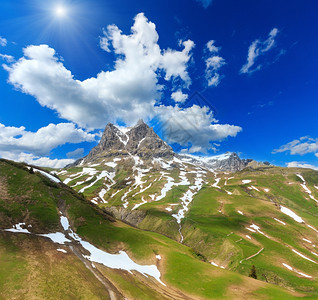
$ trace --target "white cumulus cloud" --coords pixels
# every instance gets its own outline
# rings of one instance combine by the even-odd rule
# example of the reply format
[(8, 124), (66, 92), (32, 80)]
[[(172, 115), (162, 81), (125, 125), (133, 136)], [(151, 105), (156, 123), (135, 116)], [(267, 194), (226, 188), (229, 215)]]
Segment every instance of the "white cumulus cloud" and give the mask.
[(171, 97), (175, 102), (182, 103), (186, 101), (187, 98), (188, 100), (188, 95), (183, 93), (181, 90), (179, 90), (177, 91), (172, 93), (171, 96)]
[(0, 46), (1, 46), (5, 47), (7, 44), (7, 39), (4, 38), (0, 36)]
[(62, 168), (69, 164), (73, 163), (76, 160), (72, 159), (51, 159), (48, 157), (41, 157), (28, 153), (14, 153), (6, 151), (0, 151), (0, 156), (3, 158), (20, 162), (24, 162), (28, 164), (43, 167), (58, 168)]
[(316, 138), (316, 139), (305, 136), (297, 140), (297, 139), (290, 142), (284, 145), (277, 149), (274, 149), (272, 153), (276, 154), (274, 153), (288, 152), (292, 155), (303, 155), (309, 153), (314, 153), (318, 158), (318, 138)]
[(18, 154), (26, 152), (36, 156), (42, 156), (49, 155), (51, 150), (61, 145), (68, 143), (72, 143), (74, 144), (86, 141), (95, 141), (95, 135), (93, 134), (87, 133), (81, 129), (76, 128), (74, 124), (70, 123), (50, 124), (47, 126), (41, 128), (35, 132), (26, 131), (24, 126), (19, 127), (7, 126), (0, 123), (0, 155), (6, 152)]
[(249, 46), (246, 64), (243, 65), (240, 71), (240, 73), (252, 73), (262, 68), (262, 64), (257, 64), (255, 67), (256, 61), (257, 61), (259, 56), (263, 55), (273, 48), (276, 44), (275, 38), (276, 38), (279, 32), (277, 28), (274, 28), (270, 31), (269, 35), (267, 39), (263, 41), (259, 39), (257, 39)]
[(311, 169), (316, 170), (318, 171), (318, 167), (310, 164), (295, 161), (287, 163), (287, 167), (293, 168), (291, 167), (298, 168), (307, 168)]
[(11, 63), (15, 61), (14, 57), (10, 55), (2, 54), (0, 52), (0, 58), (5, 61), (9, 63)]
[(187, 69), (194, 43), (190, 40), (181, 42), (182, 50), (161, 49), (158, 44), (159, 37), (154, 23), (149, 21), (142, 12), (136, 16), (130, 34), (126, 35), (115, 25), (108, 26), (101, 44), (104, 50), (109, 51), (111, 46), (117, 57), (114, 70), (110, 71), (102, 71), (95, 77), (89, 78), (83, 81), (76, 80), (72, 74), (57, 57), (55, 50), (46, 45), (30, 46), (24, 49), (24, 56), (15, 63), (5, 67), (9, 73), (9, 82), (25, 93), (34, 96), (41, 105), (57, 111), (61, 118), (74, 122), (82, 127), (91, 129), (104, 127), (108, 121), (115, 122), (119, 119), (131, 125), (141, 118), (148, 119), (154, 115), (154, 105), (160, 98), (160, 92), (163, 87), (157, 82), (163, 71), (165, 80), (181, 80), (185, 88), (189, 88), (191, 81)]
[(209, 86), (216, 86), (220, 83), (221, 79), (225, 76), (219, 74), (219, 72), (220, 68), (226, 64), (225, 59), (218, 55), (216, 54), (220, 51), (220, 47), (216, 47), (214, 44), (215, 42), (214, 40), (210, 40), (206, 45), (206, 49), (208, 53), (208, 56), (205, 61), (206, 66), (205, 75), (208, 85)]
[(156, 108), (163, 127), (164, 137), (168, 143), (177, 143), (185, 147), (191, 146), (188, 152), (206, 152), (207, 150), (216, 148), (212, 144), (213, 141), (221, 141), (229, 137), (235, 137), (242, 129), (241, 127), (227, 124), (218, 124), (216, 119), (214, 118), (213, 113), (207, 106), (201, 107), (196, 105), (186, 108), (181, 108), (178, 106), (164, 106), (162, 105)]

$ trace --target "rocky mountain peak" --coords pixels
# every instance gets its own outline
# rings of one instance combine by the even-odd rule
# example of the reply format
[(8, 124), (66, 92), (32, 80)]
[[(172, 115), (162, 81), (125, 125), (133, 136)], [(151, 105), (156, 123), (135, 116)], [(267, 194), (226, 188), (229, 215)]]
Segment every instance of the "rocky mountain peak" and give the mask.
[(120, 155), (136, 155), (145, 159), (153, 157), (171, 157), (175, 155), (171, 147), (166, 143), (165, 143), (141, 118), (135, 126), (128, 128), (119, 128), (111, 123), (107, 123), (101, 139), (98, 145), (92, 149), (90, 153), (85, 157), (85, 162), (92, 161), (100, 157), (104, 157)]
[(145, 124), (143, 120), (144, 119), (139, 119), (136, 125), (134, 126), (144, 125), (149, 126)]
[(147, 125), (141, 118), (135, 126), (126, 128), (118, 127), (111, 123), (107, 124), (100, 141), (98, 145), (94, 147), (86, 157), (77, 161), (74, 165), (84, 162), (92, 162), (101, 158), (135, 155), (138, 156), (144, 160), (161, 157), (169, 159), (175, 156), (185, 159), (192, 163), (206, 167), (214, 170), (234, 172), (244, 169), (250, 161), (240, 159), (236, 153), (232, 152), (228, 152), (217, 156), (201, 157), (189, 155), (178, 155), (173, 152), (172, 148), (157, 135), (152, 128)]

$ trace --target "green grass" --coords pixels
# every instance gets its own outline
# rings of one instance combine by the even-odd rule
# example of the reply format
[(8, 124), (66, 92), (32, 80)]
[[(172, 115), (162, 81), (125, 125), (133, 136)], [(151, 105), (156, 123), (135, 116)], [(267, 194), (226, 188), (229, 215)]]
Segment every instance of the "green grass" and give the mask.
[[(32, 174), (21, 164), (11, 164), (0, 160), (0, 178), (5, 179), (8, 196), (0, 197), (0, 219), (2, 228), (22, 221), (32, 224), (32, 230), (43, 233), (61, 230), (58, 213), (58, 205), (65, 203), (68, 215), (72, 226), (79, 235), (98, 247), (113, 253), (124, 249), (132, 259), (141, 264), (152, 264), (156, 262), (155, 255), (159, 254), (164, 258), (160, 263), (161, 278), (169, 286), (186, 294), (191, 298), (207, 298), (234, 299), (235, 286), (241, 286), (249, 296), (257, 298), (274, 299), (279, 296), (284, 299), (293, 299), (287, 290), (257, 281), (246, 278), (252, 265), (256, 266), (260, 281), (268, 281), (286, 288), (302, 292), (311, 297), (317, 296), (318, 290), (317, 280), (302, 278), (282, 266), (281, 262), (285, 262), (301, 272), (318, 277), (316, 265), (303, 259), (291, 251), (290, 246), (316, 261), (315, 256), (303, 246), (302, 236), (314, 241), (316, 234), (306, 226), (298, 223), (280, 212), (276, 204), (284, 204), (301, 216), (310, 224), (317, 227), (317, 207), (305, 199), (304, 194), (292, 173), (283, 169), (275, 168), (254, 171), (248, 170), (235, 174), (236, 178), (229, 181), (226, 190), (234, 191), (233, 195), (226, 194), (224, 190), (211, 187), (207, 184), (196, 194), (182, 223), (182, 230), (185, 245), (176, 242), (179, 238), (178, 225), (175, 219), (164, 209), (170, 204), (177, 203), (189, 186), (174, 186), (163, 200), (142, 205), (139, 209), (145, 213), (145, 217), (136, 228), (115, 220), (70, 189), (53, 183), (39, 174)], [(83, 272), (79, 274), (71, 264), (71, 260), (62, 264), (64, 271), (56, 265), (50, 269), (51, 277), (46, 279), (47, 287), (42, 281), (38, 288), (44, 298), (49, 298), (49, 288), (57, 289), (60, 298), (62, 289), (70, 290), (70, 296), (82, 292)], [(17, 276), (18, 290), (23, 287), (23, 281), (30, 262), (20, 254), (23, 238), (10, 244), (5, 236), (4, 241), (8, 246), (1, 245), (0, 249), (4, 254), (5, 261), (0, 263)], [(126, 290), (129, 297), (143, 299), (157, 299), (158, 293), (141, 282), (146, 278), (134, 277), (124, 272), (111, 271), (109, 275), (122, 290)], [(118, 165), (116, 177), (117, 183), (108, 193), (113, 193), (118, 188), (122, 190), (106, 205), (122, 205), (121, 197), (129, 188), (126, 183), (131, 172)], [(130, 199), (132, 205), (141, 201), (141, 197), (160, 191), (167, 180), (163, 179), (155, 182), (149, 190)], [(244, 228), (253, 223), (259, 225), (263, 231), (275, 240), (271, 240), (258, 233), (251, 233)], [(241, 179), (251, 179), (261, 192), (251, 191), (241, 184)], [(74, 280), (81, 277), (73, 292), (67, 283), (61, 284), (69, 276)], [(0, 292), (2, 286), (5, 291), (15, 290), (6, 286), (4, 272), (0, 272)], [(83, 294), (88, 300), (90, 293), (96, 288), (98, 292), (100, 287), (94, 286), (90, 277), (88, 292)], [(214, 261), (225, 266), (236, 273), (211, 266), (208, 261)], [(87, 189), (87, 195), (96, 194), (96, 190), (101, 188), (102, 182), (98, 182), (94, 187)], [(48, 261), (40, 250), (37, 260), (46, 265)], [(254, 254), (263, 247), (265, 248), (261, 254), (249, 260), (240, 261)], [(315, 174), (309, 174), (308, 183), (315, 184)], [(150, 175), (146, 175), (144, 187), (154, 178)], [(179, 172), (174, 170), (171, 174), (177, 182)], [(276, 223), (274, 216), (285, 222), (286, 226)], [(261, 188), (270, 188), (270, 193), (263, 192)], [(285, 185), (290, 179), (295, 185)], [(238, 214), (237, 210), (244, 211), (244, 216)], [(127, 194), (129, 198), (139, 190)], [(251, 236), (252, 240), (245, 238), (246, 233)], [(158, 177), (159, 173), (155, 171), (154, 176)], [(180, 208), (173, 206), (175, 212)], [(193, 172), (189, 178), (193, 181)], [(78, 172), (80, 168), (71, 171)]]

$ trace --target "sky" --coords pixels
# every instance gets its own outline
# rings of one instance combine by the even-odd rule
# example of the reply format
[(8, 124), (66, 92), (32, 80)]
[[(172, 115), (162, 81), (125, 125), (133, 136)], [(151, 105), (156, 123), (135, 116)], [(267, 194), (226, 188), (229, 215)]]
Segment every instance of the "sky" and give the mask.
[(104, 128), (108, 122), (121, 126), (133, 126), (140, 118), (155, 129), (158, 135), (170, 144), (176, 152), (197, 155), (217, 155), (228, 151), (237, 152), (241, 158), (251, 158), (281, 166), (318, 168), (318, 100), (317, 70), (318, 64), (318, 2), (314, 0), (163, 0), (159, 1), (69, 0), (52, 1), (30, 0), (1, 0), (0, 8), (0, 157), (42, 166), (62, 167), (85, 155), (98, 143)]

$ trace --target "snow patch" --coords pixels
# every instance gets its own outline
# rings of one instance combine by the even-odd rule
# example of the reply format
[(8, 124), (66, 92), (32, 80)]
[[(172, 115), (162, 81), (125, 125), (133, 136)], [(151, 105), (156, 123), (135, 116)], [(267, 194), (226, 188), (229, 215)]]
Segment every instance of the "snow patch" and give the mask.
[(248, 187), (248, 189), (252, 190), (253, 189), (259, 192), (259, 189), (252, 185), (253, 186)]
[(298, 176), (304, 183), (305, 185), (306, 182), (302, 175), (298, 174), (295, 175)]
[(65, 244), (67, 242), (71, 242), (70, 240), (66, 238), (64, 234), (60, 232), (55, 232), (57, 233), (40, 234), (38, 235), (41, 236), (46, 237), (50, 239), (55, 243), (61, 244)]
[(132, 209), (133, 210), (137, 209), (137, 208), (146, 203), (148, 202), (145, 200), (144, 201), (144, 197), (142, 197), (142, 202), (140, 203), (135, 205)]
[(290, 266), (284, 263), (281, 264), (286, 267), (288, 269), (292, 271), (293, 271), (293, 268)]
[(313, 243), (309, 240), (305, 238), (303, 238), (303, 240), (311, 244)]
[(58, 251), (63, 253), (67, 253), (67, 251), (63, 249), (57, 248), (59, 249), (55, 249)]
[(286, 223), (276, 218), (272, 218), (275, 220), (280, 223), (284, 225), (286, 225)]
[(63, 216), (60, 217), (60, 222), (64, 230), (68, 230), (69, 228), (69, 223), (67, 218)]
[(33, 167), (34, 172), (36, 172), (40, 173), (48, 178), (52, 181), (56, 183), (60, 183), (62, 181), (60, 180), (54, 176), (44, 171), (34, 168)]
[(107, 203), (107, 202), (104, 198), (104, 197), (107, 192), (105, 189), (103, 189), (98, 193), (100, 194), (98, 194), (101, 200), (105, 203)]
[(242, 180), (242, 182), (243, 184), (247, 184), (251, 182), (251, 180)]
[(164, 198), (165, 197), (166, 197), (167, 192), (171, 190), (174, 185), (174, 179), (171, 177), (166, 175), (165, 177), (166, 177), (168, 181), (164, 186), (161, 191), (161, 194), (157, 197), (155, 201), (158, 201)]
[(267, 237), (267, 238), (271, 238), (265, 234), (265, 233), (260, 230), (260, 227), (254, 224), (250, 225), (250, 227), (254, 229), (259, 233)]
[(183, 207), (179, 210), (177, 214), (173, 214), (172, 216), (176, 219), (178, 224), (180, 224), (182, 219), (184, 218), (184, 215), (187, 210), (188, 212), (188, 207), (191, 202), (192, 202), (194, 195), (200, 191), (203, 185), (204, 179), (203, 181), (202, 174), (202, 173), (197, 172), (196, 178), (193, 186), (190, 186), (189, 188), (184, 194), (181, 198), (181, 203)]
[(221, 179), (222, 178), (217, 178), (216, 177), (215, 182), (212, 186), (213, 187), (221, 189), (220, 185), (219, 187), (218, 185)]
[(318, 230), (316, 229), (312, 226), (308, 224), (306, 224), (307, 226), (308, 227), (312, 229), (313, 230), (318, 233)]
[(318, 263), (304, 255), (294, 249), (292, 249), (292, 251), (301, 257), (316, 264), (318, 264)]
[(282, 265), (291, 271), (293, 271), (304, 277), (308, 278), (312, 278), (312, 276), (305, 274), (294, 269), (290, 266), (284, 263), (282, 263)]
[(111, 167), (111, 168), (115, 168), (117, 165), (117, 163), (113, 162), (105, 162), (105, 165)]
[(238, 210), (237, 211), (238, 213), (242, 215), (244, 215), (244, 213), (242, 211)]
[(283, 206), (280, 206), (280, 208), (281, 212), (289, 216), (295, 220), (296, 222), (300, 223), (304, 223), (304, 220), (292, 211), (289, 209)]
[(165, 286), (166, 286), (160, 279), (161, 274), (156, 265), (140, 265), (136, 263), (128, 256), (126, 252), (120, 250), (118, 254), (111, 254), (99, 249), (93, 245), (86, 241), (83, 241), (78, 235), (71, 231), (70, 236), (80, 243), (90, 254), (88, 255), (83, 255), (83, 257), (89, 260), (89, 261), (102, 264), (107, 267), (114, 269), (121, 269), (130, 272), (134, 270), (138, 272), (147, 277), (151, 276), (157, 280), (160, 283)]
[(110, 173), (104, 170), (104, 171), (101, 172), (92, 183), (82, 188), (79, 192), (79, 193), (83, 193), (85, 190), (89, 188), (95, 184), (100, 180), (107, 177), (108, 178), (109, 178), (112, 182), (115, 175), (115, 173)]
[(23, 224), (25, 227), (25, 223), (20, 223), (13, 225), (13, 228), (8, 229), (3, 229), (6, 231), (17, 233), (25, 233), (30, 234), (30, 232), (28, 230), (21, 227)]

